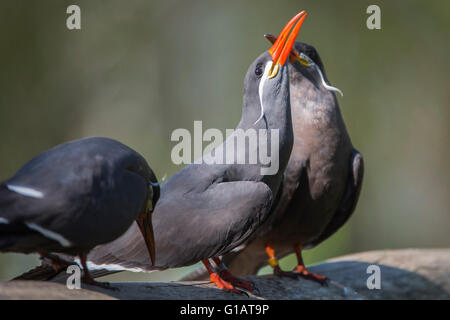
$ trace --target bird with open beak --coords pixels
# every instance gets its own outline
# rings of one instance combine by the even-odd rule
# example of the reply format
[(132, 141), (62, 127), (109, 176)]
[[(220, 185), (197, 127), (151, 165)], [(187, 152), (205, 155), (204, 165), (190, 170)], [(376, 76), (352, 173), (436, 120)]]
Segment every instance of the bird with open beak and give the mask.
[(108, 284), (94, 281), (89, 272), (86, 261), (87, 254), (93, 247), (118, 239), (135, 220), (140, 230), (139, 234), (144, 244), (147, 261), (155, 261), (155, 245), (152, 224), (152, 212), (159, 197), (159, 185), (155, 175), (143, 157), (135, 151), (119, 142), (108, 138), (93, 137), (74, 141), (57, 146), (35, 157), (21, 168), (12, 178), (0, 183), (0, 252), (38, 253), (52, 262), (52, 267), (57, 271), (68, 264), (65, 260), (60, 258), (57, 253), (78, 256), (84, 271), (83, 279), (85, 283), (106, 287)]
[[(282, 186), (269, 218), (253, 236), (244, 244), (223, 257), (230, 271), (238, 275), (256, 274), (267, 262), (272, 267), (275, 275), (297, 278), (302, 277), (325, 284), (327, 279), (323, 276), (311, 273), (305, 267), (301, 251), (314, 247), (335, 233), (351, 216), (356, 206), (362, 185), (364, 166), (362, 155), (353, 147), (337, 102), (334, 92), (343, 93), (328, 83), (321, 58), (314, 47), (302, 42), (296, 42), (290, 53), (290, 93), (294, 138), (294, 144), (283, 179)], [(292, 272), (282, 271), (278, 263), (278, 259), (292, 253), (296, 253), (297, 265)], [(183, 280), (198, 280), (207, 278), (206, 269), (197, 269)], [(268, 34), (264, 35), (270, 42), (275, 43), (284, 36), (282, 32), (278, 37)]]
[[(181, 169), (161, 185), (161, 196), (155, 208), (153, 218), (157, 254), (154, 267), (145, 258), (145, 245), (138, 235), (138, 230), (135, 224), (120, 238), (108, 244), (97, 246), (88, 256), (88, 264), (91, 269), (98, 269), (97, 276), (121, 270), (126, 270), (150, 272), (156, 270), (186, 266), (202, 261), (209, 273), (210, 280), (223, 290), (243, 293), (240, 289), (252, 291), (253, 287), (251, 283), (233, 276), (226, 268), (219, 257), (229, 252), (246, 241), (268, 217), (275, 197), (279, 190), (285, 168), (291, 152), (293, 143), (292, 123), (290, 106), (288, 69), (286, 62), (300, 28), (306, 16), (306, 12), (301, 12), (285, 28), (286, 35), (271, 48), (270, 52), (262, 53), (249, 67), (244, 82), (243, 110), (241, 120), (235, 131), (251, 129), (268, 129), (267, 139), (259, 140), (257, 146), (233, 149), (237, 158), (242, 157), (247, 158), (250, 153), (259, 154), (259, 149), (263, 147), (267, 149), (271, 141), (271, 129), (277, 130), (279, 141), (279, 170), (273, 174), (262, 174), (262, 170), (266, 165), (259, 160), (254, 164), (209, 164), (204, 161), (198, 161)], [(232, 134), (223, 144), (214, 150), (215, 154), (225, 153), (231, 145)]]
[[(267, 166), (258, 160), (256, 164), (208, 164), (204, 161), (198, 161), (183, 168), (161, 185), (161, 196), (155, 208), (153, 218), (157, 256), (153, 267), (146, 258), (145, 245), (139, 235), (138, 227), (134, 224), (125, 234), (113, 242), (95, 247), (88, 256), (88, 265), (97, 277), (124, 270), (149, 272), (157, 270), (187, 266), (202, 261), (208, 272), (210, 280), (223, 290), (243, 293), (240, 289), (252, 291), (254, 286), (249, 282), (235, 277), (220, 260), (220, 256), (224, 255), (245, 242), (268, 218), (275, 198), (279, 191), (283, 176), (293, 145), (293, 137), (289, 90), (289, 74), (286, 62), (306, 14), (303, 10), (291, 20), (283, 30), (283, 37), (272, 46), (271, 50), (260, 55), (250, 66), (245, 77), (242, 116), (235, 132), (239, 129), (266, 129), (268, 133), (266, 140), (258, 141), (257, 147), (232, 150), (237, 158), (248, 158), (250, 153), (259, 154), (259, 148), (269, 149), (267, 144), (271, 143), (270, 129), (278, 130), (279, 146), (279, 168), (275, 174), (266, 175), (261, 173), (261, 169)], [(214, 150), (214, 155), (226, 153), (231, 144), (232, 134), (223, 144)]]

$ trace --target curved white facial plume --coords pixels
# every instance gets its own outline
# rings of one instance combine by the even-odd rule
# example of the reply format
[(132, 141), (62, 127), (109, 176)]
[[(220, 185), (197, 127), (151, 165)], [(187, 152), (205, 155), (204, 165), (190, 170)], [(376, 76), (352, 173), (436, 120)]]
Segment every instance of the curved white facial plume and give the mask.
[(263, 95), (264, 84), (267, 79), (268, 79), (268, 75), (272, 67), (273, 63), (272, 61), (268, 61), (268, 62), (265, 67), (264, 73), (261, 78), (258, 91), (259, 93), (260, 103), (261, 113), (259, 117), (254, 123), (254, 125), (258, 123), (264, 116), (264, 108), (262, 99)]
[(338, 92), (341, 96), (343, 96), (343, 92), (339, 89), (335, 87), (328, 85), (325, 81), (322, 73), (318, 65), (315, 64), (313, 60), (303, 53), (300, 53), (300, 57), (306, 60), (310, 65), (316, 69), (319, 74), (320, 77), (323, 85), (327, 90), (332, 91)]

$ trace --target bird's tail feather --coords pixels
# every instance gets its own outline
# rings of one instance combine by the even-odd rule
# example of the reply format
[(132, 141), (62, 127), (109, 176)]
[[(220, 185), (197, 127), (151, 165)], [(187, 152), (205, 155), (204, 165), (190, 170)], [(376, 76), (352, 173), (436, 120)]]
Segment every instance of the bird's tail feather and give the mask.
[[(55, 269), (49, 259), (45, 258), (42, 261), (41, 265), (34, 268), (12, 279), (13, 280), (25, 280), (46, 281), (63, 282), (71, 275), (66, 273), (67, 267), (63, 267), (58, 269)], [(97, 270), (90, 270), (90, 275), (94, 278), (96, 278), (116, 273), (119, 271), (114, 271), (103, 269), (99, 269)], [(75, 262), (71, 263), (75, 265)], [(70, 263), (67, 264), (70, 265)]]
[(47, 281), (51, 280), (57, 276), (58, 274), (62, 272), (62, 270), (56, 270), (50, 265), (40, 265), (12, 279), (13, 280), (36, 280)]

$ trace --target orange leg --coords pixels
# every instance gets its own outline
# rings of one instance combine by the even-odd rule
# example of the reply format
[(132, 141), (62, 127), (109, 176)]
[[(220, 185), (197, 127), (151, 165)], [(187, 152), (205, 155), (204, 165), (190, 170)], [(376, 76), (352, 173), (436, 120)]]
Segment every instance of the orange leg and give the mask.
[(282, 277), (287, 277), (296, 279), (297, 278), (297, 274), (293, 272), (288, 272), (284, 271), (281, 269), (275, 256), (275, 251), (271, 242), (267, 242), (265, 246), (265, 248), (266, 252), (269, 257), (268, 263), (273, 269), (274, 275)]
[(243, 292), (237, 289), (230, 283), (224, 280), (214, 271), (213, 270), (210, 263), (208, 259), (203, 259), (202, 262), (210, 275), (210, 281), (217, 285), (219, 288), (227, 292), (232, 291), (238, 294), (243, 294)]
[(319, 274), (310, 273), (306, 268), (303, 261), (302, 254), (302, 245), (297, 243), (294, 247), (298, 262), (298, 264), (294, 269), (294, 273), (295, 273), (304, 278), (307, 279), (315, 281), (321, 284), (322, 285), (327, 285), (327, 283), (328, 279), (324, 276), (318, 275)]
[(250, 292), (254, 292), (254, 286), (252, 282), (242, 279), (237, 277), (232, 274), (218, 256), (212, 259), (219, 268), (220, 269), (219, 274), (222, 279), (230, 283), (236, 287), (238, 287), (246, 290)]

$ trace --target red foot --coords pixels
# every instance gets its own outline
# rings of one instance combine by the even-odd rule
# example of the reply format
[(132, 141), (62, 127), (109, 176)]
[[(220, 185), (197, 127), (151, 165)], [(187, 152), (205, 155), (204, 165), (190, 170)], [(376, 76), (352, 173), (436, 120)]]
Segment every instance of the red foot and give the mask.
[(253, 293), (255, 289), (255, 288), (252, 282), (236, 277), (228, 270), (222, 270), (220, 273), (220, 277), (224, 280), (230, 283), (236, 287), (238, 287), (246, 290)]
[(298, 278), (298, 274), (294, 272), (289, 272), (283, 271), (278, 265), (274, 267), (273, 270), (274, 275), (281, 277), (286, 277), (294, 279), (296, 279)]
[(293, 273), (306, 279), (311, 280), (317, 282), (322, 285), (328, 285), (328, 278), (325, 277), (314, 273), (310, 273), (306, 268), (306, 267), (302, 265), (299, 265), (295, 268)]
[(235, 288), (231, 283), (224, 280), (216, 273), (211, 273), (210, 276), (210, 281), (216, 284), (218, 287), (226, 292), (229, 292), (230, 290), (238, 294), (243, 294), (243, 292)]

